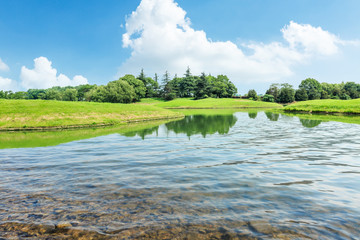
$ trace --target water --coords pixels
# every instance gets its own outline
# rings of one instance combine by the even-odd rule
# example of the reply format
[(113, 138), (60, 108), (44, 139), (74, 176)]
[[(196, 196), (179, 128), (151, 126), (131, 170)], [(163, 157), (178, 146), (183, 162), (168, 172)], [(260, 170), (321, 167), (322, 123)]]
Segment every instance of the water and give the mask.
[(226, 115), (189, 115), (185, 119), (122, 134), (114, 134), (70, 142), (56, 146), (32, 148), (0, 149), (0, 236), (7, 238), (24, 237), (37, 239), (49, 236), (97, 238), (148, 238), (161, 239), (184, 238), (195, 239), (202, 238), (225, 239), (238, 238), (261, 239), (357, 239), (360, 235), (360, 125), (304, 119), (267, 112), (240, 112)]

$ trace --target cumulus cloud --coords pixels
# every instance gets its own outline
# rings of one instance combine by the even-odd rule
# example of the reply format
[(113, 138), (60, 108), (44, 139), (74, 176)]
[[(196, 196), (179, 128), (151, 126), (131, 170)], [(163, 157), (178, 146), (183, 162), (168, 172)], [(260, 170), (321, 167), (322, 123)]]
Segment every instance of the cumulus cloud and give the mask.
[[(0, 90), (8, 90), (12, 89), (13, 85), (14, 85), (14, 81), (11, 79), (0, 76)], [(7, 64), (3, 62), (1, 58), (0, 59), (0, 71), (9, 71), (9, 68)]]
[(7, 64), (3, 62), (1, 58), (0, 59), (0, 71), (9, 71), (9, 68)]
[[(198, 74), (203, 71), (214, 74), (227, 74), (235, 82), (252, 82), (275, 81), (293, 74), (292, 67), (296, 64), (301, 64), (315, 56), (329, 56), (339, 52), (339, 46), (345, 43), (336, 36), (320, 27), (316, 27), (306, 24), (299, 24), (292, 21), (282, 29), (283, 41), (279, 42), (242, 44), (239, 46), (230, 41), (223, 42), (210, 40), (204, 31), (192, 29), (190, 19), (186, 17), (186, 12), (173, 0), (142, 0), (137, 9), (126, 18), (126, 32), (123, 36), (123, 47), (127, 47), (132, 49), (131, 57), (119, 68), (119, 74), (124, 74), (130, 72), (136, 72), (143, 68), (148, 72), (161, 73), (167, 70), (173, 73), (183, 73), (188, 65)], [(245, 54), (246, 50), (250, 50), (251, 54)]]
[(14, 81), (8, 78), (5, 78), (0, 76), (0, 90), (9, 90), (13, 89), (13, 87)]
[(61, 74), (57, 75), (57, 70), (52, 67), (52, 62), (45, 57), (41, 57), (34, 59), (34, 69), (29, 69), (24, 66), (21, 68), (21, 72), (20, 77), (22, 86), (27, 89), (34, 88), (44, 88), (42, 89), (49, 88), (55, 86), (62, 86), (60, 87), (69, 86), (75, 86), (88, 83), (88, 80), (84, 77), (80, 75), (75, 76), (71, 79), (65, 75)]

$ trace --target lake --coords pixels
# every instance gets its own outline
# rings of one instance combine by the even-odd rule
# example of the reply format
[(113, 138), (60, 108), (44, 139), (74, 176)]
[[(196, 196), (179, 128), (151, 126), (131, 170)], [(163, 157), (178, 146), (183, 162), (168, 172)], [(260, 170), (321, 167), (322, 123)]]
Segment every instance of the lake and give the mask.
[(198, 112), (185, 111), (186, 117), (181, 120), (150, 123), (118, 129), (100, 129), (45, 133), (0, 133), (0, 204), (0, 238), (49, 239), (46, 237), (96, 239), (174, 239), (237, 239), (357, 239), (360, 234), (360, 125), (333, 121), (325, 121), (310, 117), (286, 115), (263, 111), (238, 112), (234, 110), (208, 111)]

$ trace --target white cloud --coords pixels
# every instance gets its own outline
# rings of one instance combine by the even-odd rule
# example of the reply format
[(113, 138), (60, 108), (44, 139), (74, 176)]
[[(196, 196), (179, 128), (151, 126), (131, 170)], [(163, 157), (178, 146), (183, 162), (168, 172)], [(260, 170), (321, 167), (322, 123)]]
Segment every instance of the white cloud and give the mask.
[(0, 90), (11, 90), (13, 86), (13, 82), (12, 80), (8, 78), (4, 78), (0, 76)]
[[(241, 44), (240, 47), (230, 41), (222, 42), (216, 42), (209, 40), (204, 31), (193, 29), (185, 11), (173, 0), (142, 0), (138, 7), (126, 20), (126, 32), (123, 36), (123, 47), (128, 47), (132, 49), (131, 57), (119, 68), (119, 75), (138, 72), (142, 68), (151, 73), (162, 73), (167, 70), (174, 74), (183, 73), (189, 65), (196, 75), (203, 71), (214, 74), (227, 74), (234, 83), (251, 82), (277, 81), (283, 78), (293, 75), (292, 67), (296, 64), (302, 64), (315, 56), (329, 56), (339, 52), (339, 45), (347, 44), (336, 36), (321, 28), (305, 24), (299, 24), (292, 21), (281, 30), (283, 37), (283, 42)], [(253, 54), (244, 54), (244, 49), (251, 49)]]
[(299, 24), (292, 21), (286, 26), (281, 30), (284, 38), (289, 44), (292, 49), (304, 50), (307, 54), (315, 54), (330, 55), (338, 53), (338, 45), (341, 41), (338, 37), (324, 30), (320, 27), (314, 27), (308, 24)]
[(74, 86), (83, 84), (87, 84), (88, 82), (86, 78), (80, 75), (76, 75), (72, 80), (65, 75), (61, 74), (57, 75), (57, 70), (52, 67), (52, 62), (45, 57), (41, 57), (34, 59), (34, 69), (29, 69), (24, 66), (21, 68), (21, 72), (20, 77), (22, 86), (27, 89), (34, 88), (40, 88), (44, 89), (49, 88), (55, 86), (62, 86), (60, 87), (69, 86)]
[(1, 58), (0, 59), (0, 71), (9, 71), (9, 68), (7, 64), (3, 62)]

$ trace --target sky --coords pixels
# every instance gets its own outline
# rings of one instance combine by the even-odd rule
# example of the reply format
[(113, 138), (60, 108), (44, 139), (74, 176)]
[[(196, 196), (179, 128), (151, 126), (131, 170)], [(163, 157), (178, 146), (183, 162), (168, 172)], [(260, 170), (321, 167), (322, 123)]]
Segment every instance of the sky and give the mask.
[(88, 0), (33, 0), (0, 0), (0, 89), (18, 91), (36, 88), (85, 84), (105, 84), (126, 74), (138, 75), (142, 67), (148, 76), (153, 77), (156, 72), (161, 77), (167, 70), (172, 75), (183, 75), (189, 65), (193, 74), (197, 75), (203, 72), (214, 75), (226, 74), (237, 87), (240, 93), (244, 94), (250, 89), (254, 89), (259, 93), (264, 93), (271, 83), (291, 83), (296, 89), (302, 80), (311, 77), (321, 82), (337, 83), (351, 81), (360, 83), (360, 19), (357, 15), (360, 11), (360, 1), (356, 0), (228, 0), (106, 0), (102, 1)]

